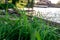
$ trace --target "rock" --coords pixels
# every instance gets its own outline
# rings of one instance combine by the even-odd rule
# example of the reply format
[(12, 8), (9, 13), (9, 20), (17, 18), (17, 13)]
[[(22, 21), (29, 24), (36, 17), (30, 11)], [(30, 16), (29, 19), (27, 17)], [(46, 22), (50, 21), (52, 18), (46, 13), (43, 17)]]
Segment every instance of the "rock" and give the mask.
[(8, 9), (8, 12), (11, 14), (16, 13), (16, 11), (12, 9)]
[(6, 13), (5, 10), (0, 10), (0, 14), (5, 14)]

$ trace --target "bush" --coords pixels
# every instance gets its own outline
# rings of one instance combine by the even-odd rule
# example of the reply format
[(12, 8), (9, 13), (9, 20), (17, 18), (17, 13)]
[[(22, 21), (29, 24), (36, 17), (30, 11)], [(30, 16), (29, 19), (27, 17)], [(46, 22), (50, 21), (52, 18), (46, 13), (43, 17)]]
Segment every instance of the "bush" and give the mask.
[(0, 9), (5, 9), (6, 7), (6, 5), (4, 4), (0, 4)]
[[(0, 9), (6, 9), (7, 5), (6, 7), (6, 4), (0, 4)], [(8, 8), (14, 8), (13, 4), (9, 3), (8, 4)]]

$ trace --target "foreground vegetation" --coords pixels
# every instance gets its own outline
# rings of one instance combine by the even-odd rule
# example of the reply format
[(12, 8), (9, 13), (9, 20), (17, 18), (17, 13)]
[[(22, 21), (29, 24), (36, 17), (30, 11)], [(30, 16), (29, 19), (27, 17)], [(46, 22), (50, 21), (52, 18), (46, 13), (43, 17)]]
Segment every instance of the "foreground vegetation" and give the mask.
[[(0, 16), (0, 40), (60, 40), (60, 35), (59, 32), (57, 31), (59, 29), (54, 27), (54, 26), (49, 26), (49, 24), (46, 24), (46, 22), (41, 19), (38, 18), (34, 16), (34, 17), (28, 16), (26, 15), (26, 12), (24, 10), (22, 11), (21, 10), (17, 10), (18, 15), (17, 14), (12, 14), (12, 15), (6, 11), (8, 11), (8, 8), (13, 8), (16, 9), (16, 8), (14, 8), (14, 6), (17, 6), (21, 8), (21, 7), (25, 7), (26, 5), (27, 7), (33, 7), (33, 0), (31, 0), (31, 2), (28, 0), (28, 3), (23, 0), (23, 1), (22, 0), (20, 1), (21, 3), (18, 2), (17, 0), (13, 0), (13, 1), (11, 0), (12, 1), (12, 3), (9, 2), (7, 1), (8, 3), (5, 3), (4, 2), (2, 4), (0, 3), (0, 9), (3, 9), (4, 10), (5, 9), (5, 11), (4, 12), (5, 14), (2, 14), (3, 12), (2, 11), (0, 11), (0, 14), (1, 14)], [(14, 3), (12, 4), (12, 3)], [(15, 4), (13, 5), (13, 4)], [(5, 1), (6, 1), (6, 0)], [(20, 4), (21, 4), (21, 5)], [(5, 12), (6, 12), (6, 13)], [(5, 15), (6, 14), (6, 15)]]
[(23, 11), (19, 11), (19, 15), (20, 13), (19, 17), (18, 17), (14, 15), (13, 17), (10, 15), (6, 13), (7, 14), (3, 17), (0, 17), (0, 40), (59, 40), (60, 37), (59, 36), (56, 31), (58, 29), (56, 28), (52, 26), (52, 27), (46, 24), (45, 21), (41, 20), (43, 19), (39, 19), (36, 17), (29, 17), (24, 14), (27, 12)]

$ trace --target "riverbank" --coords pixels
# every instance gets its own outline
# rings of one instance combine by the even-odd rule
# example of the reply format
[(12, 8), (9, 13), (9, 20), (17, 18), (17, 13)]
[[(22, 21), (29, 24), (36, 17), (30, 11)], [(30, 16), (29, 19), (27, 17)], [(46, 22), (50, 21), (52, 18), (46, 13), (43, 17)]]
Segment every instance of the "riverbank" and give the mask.
[[(33, 9), (31, 8), (20, 8), (20, 10), (24, 10), (27, 11), (27, 15), (32, 15), (43, 19), (48, 20), (53, 22), (60, 23), (60, 8), (45, 8), (33, 7)], [(7, 10), (9, 11), (9, 13), (13, 14), (14, 13), (18, 13), (11, 9)], [(6, 12), (4, 11), (4, 9), (2, 13)]]

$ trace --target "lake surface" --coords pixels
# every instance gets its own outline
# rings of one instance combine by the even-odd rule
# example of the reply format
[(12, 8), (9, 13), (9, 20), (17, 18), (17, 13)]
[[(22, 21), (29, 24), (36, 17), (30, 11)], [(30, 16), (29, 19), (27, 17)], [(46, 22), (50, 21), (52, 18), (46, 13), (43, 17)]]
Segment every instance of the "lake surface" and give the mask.
[(34, 7), (33, 10), (34, 8), (35, 12), (34, 14), (38, 17), (51, 21), (55, 22), (60, 23), (60, 8), (42, 8)]

